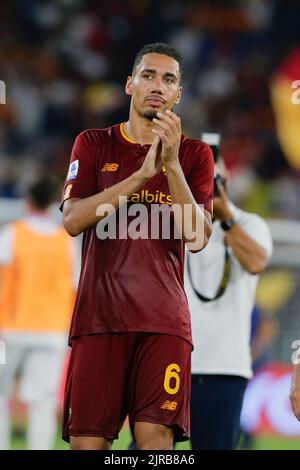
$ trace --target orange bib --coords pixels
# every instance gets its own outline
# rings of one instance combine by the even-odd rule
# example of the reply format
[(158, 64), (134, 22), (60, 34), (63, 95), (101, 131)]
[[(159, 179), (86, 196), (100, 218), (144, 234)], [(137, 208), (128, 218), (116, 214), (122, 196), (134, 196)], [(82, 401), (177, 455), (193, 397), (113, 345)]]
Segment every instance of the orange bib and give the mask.
[(71, 244), (71, 240), (62, 228), (58, 228), (54, 234), (43, 234), (35, 232), (23, 221), (14, 223), (13, 261), (2, 269), (0, 292), (0, 329), (20, 331), (64, 332), (68, 328), (74, 301), (74, 289), (72, 283), (72, 276), (73, 264)]

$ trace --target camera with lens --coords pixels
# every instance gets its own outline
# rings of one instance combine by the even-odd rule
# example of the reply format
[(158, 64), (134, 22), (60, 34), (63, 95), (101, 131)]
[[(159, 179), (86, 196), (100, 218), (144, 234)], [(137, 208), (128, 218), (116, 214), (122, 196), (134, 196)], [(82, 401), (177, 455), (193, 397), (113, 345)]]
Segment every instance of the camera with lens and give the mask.
[[(220, 148), (220, 134), (218, 133), (203, 133), (201, 136), (201, 140), (209, 145), (211, 149), (213, 154), (214, 162), (216, 164), (218, 160)], [(222, 187), (226, 188), (226, 181), (224, 177), (217, 172), (215, 170), (214, 181), (214, 197), (216, 197), (220, 196), (218, 184), (224, 186)]]

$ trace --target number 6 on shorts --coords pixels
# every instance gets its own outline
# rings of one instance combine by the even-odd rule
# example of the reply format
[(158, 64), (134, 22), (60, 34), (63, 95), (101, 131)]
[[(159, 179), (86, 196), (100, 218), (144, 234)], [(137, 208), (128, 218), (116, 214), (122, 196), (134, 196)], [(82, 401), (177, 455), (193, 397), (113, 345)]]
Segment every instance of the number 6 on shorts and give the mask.
[[(180, 368), (178, 364), (174, 363), (172, 363), (167, 366), (165, 373), (164, 384), (164, 388), (167, 393), (173, 395), (177, 393), (179, 389), (180, 385), (180, 378), (178, 374), (180, 372)], [(172, 377), (175, 381), (175, 385), (172, 387), (170, 382), (171, 382)]]

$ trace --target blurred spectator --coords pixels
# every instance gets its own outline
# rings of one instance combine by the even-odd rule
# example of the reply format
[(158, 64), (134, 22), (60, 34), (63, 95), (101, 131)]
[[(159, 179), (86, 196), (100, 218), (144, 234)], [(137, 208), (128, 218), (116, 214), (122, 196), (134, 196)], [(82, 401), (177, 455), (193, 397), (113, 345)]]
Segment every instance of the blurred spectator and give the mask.
[(1, 280), (0, 303), (0, 336), (6, 347), (7, 364), (0, 366), (0, 449), (8, 449), (10, 444), (10, 428), (9, 401), (13, 391), (14, 380), (17, 374), (20, 379), (20, 399), (28, 405), (28, 435), (27, 444), (29, 449), (52, 449), (56, 433), (56, 416), (59, 384), (66, 351), (66, 335), (72, 310), (77, 277), (76, 256), (76, 244), (52, 218), (47, 211), (51, 203), (56, 200), (58, 186), (56, 179), (48, 175), (40, 178), (30, 186), (26, 199), (27, 214), (24, 219), (5, 226), (0, 233), (0, 276)]

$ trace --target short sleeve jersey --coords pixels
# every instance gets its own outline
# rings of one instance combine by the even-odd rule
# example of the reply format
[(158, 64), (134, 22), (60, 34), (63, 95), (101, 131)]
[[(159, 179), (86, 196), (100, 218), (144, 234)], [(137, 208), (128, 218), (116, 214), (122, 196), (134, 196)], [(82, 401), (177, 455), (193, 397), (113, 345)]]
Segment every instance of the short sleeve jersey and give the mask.
[[(183, 283), (184, 259), (184, 242), (171, 232), (170, 237), (125, 237), (117, 230), (116, 236), (104, 239), (98, 236), (97, 225), (84, 232), (82, 247), (82, 264), (78, 292), (71, 325), (70, 340), (75, 337), (90, 334), (116, 332), (146, 332), (178, 335), (191, 342), (190, 316)], [(64, 187), (62, 202), (70, 198), (86, 198), (101, 192), (125, 179), (141, 167), (150, 146), (137, 144), (129, 140), (123, 132), (121, 124), (104, 129), (92, 129), (84, 131), (76, 138), (72, 152), (68, 175)], [(179, 158), (186, 180), (197, 203), (211, 211), (213, 192), (213, 157), (209, 146), (198, 140), (193, 140), (182, 136), (179, 152)], [(161, 172), (128, 198), (127, 207), (135, 203), (143, 205), (150, 217), (151, 206), (155, 205), (170, 207), (173, 203), (164, 166)], [(129, 217), (128, 224), (133, 221)]]

